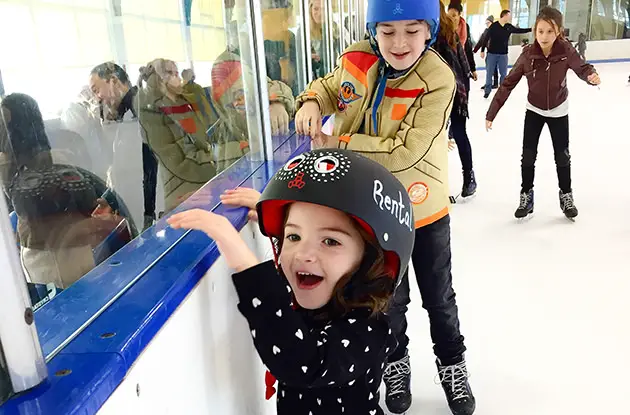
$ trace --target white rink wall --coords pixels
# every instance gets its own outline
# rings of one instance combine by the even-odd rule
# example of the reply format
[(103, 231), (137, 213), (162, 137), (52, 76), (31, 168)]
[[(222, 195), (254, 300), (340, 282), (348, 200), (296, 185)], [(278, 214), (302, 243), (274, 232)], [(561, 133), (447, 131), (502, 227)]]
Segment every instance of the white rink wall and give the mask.
[[(618, 39), (614, 40), (592, 41), (587, 42), (586, 56), (589, 61), (616, 60), (630, 60), (630, 39)], [(508, 52), (508, 61), (509, 65), (513, 65), (516, 61), (521, 52), (521, 46), (516, 45), (514, 46), (510, 46)], [(475, 56), (475, 61), (478, 68), (485, 68), (485, 63), (478, 53)], [(533, 39), (533, 34), (530, 38), (530, 43)]]
[[(187, 415), (271, 415), (275, 414), (275, 397), (265, 402), (264, 367), (254, 347), (246, 321), (237, 310), (237, 296), (231, 278), (231, 272), (227, 267), (223, 258), (219, 257), (201, 281), (191, 292), (136, 361), (124, 380), (99, 411), (98, 415), (138, 415), (142, 414)], [(257, 251), (259, 258), (271, 258), (271, 243), (260, 234), (256, 225), (249, 224), (242, 229), (241, 234), (251, 248)]]

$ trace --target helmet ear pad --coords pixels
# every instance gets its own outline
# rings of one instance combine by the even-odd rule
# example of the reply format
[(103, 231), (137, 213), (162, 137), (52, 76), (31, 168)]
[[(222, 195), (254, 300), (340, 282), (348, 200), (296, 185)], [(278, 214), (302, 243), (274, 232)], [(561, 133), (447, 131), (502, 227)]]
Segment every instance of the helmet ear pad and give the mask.
[[(259, 220), (259, 224), (261, 231), (264, 235), (277, 240), (278, 242), (273, 244), (276, 266), (279, 266), (279, 258), (281, 242), (284, 234), (284, 227), (286, 220), (288, 209), (294, 201), (280, 200), (267, 200), (258, 204), (257, 208)], [(395, 252), (383, 250), (384, 258), (385, 274), (395, 281), (400, 273), (401, 262), (399, 257)], [(363, 230), (374, 239), (374, 243), (378, 245), (374, 230), (363, 220), (353, 215), (349, 215), (357, 224)]]

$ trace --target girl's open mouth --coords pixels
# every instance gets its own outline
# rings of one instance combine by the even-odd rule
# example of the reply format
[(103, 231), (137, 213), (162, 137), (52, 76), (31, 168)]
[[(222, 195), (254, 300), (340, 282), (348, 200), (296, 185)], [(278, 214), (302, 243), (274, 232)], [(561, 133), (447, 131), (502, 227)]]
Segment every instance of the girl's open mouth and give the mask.
[(310, 290), (315, 288), (323, 281), (323, 277), (318, 276), (313, 274), (302, 272), (298, 272), (297, 275), (298, 288), (305, 290)]

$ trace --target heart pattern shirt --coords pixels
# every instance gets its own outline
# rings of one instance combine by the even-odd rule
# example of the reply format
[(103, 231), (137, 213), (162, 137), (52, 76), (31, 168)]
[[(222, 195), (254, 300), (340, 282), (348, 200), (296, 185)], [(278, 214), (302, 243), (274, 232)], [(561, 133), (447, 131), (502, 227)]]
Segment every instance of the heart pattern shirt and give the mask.
[(381, 314), (373, 315), (369, 309), (357, 309), (332, 321), (314, 320), (310, 311), (292, 307), (292, 298), (285, 278), (277, 273), (274, 263), (270, 261), (233, 275), (233, 279), (239, 298), (239, 310), (248, 321), (255, 346), (263, 362), (278, 381), (277, 406), (277, 415), (384, 415), (379, 405), (379, 388), (388, 355), (395, 350), (397, 343), (386, 316)]

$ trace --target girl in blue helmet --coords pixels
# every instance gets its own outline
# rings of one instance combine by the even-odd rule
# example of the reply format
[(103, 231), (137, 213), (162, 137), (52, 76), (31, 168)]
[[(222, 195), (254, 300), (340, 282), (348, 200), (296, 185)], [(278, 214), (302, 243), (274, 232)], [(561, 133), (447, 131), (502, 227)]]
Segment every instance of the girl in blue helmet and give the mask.
[[(440, 13), (438, 0), (368, 0), (367, 27), (369, 39), (356, 43), (345, 50), (333, 72), (312, 82), (297, 99), (296, 129), (298, 133), (310, 135), (315, 146), (340, 148), (356, 151), (386, 167), (402, 182), (413, 204), (415, 223), (415, 244), (412, 259), (424, 306), (429, 315), (440, 381), (445, 391), (449, 406), (454, 414), (473, 414), (475, 407), (475, 400), (468, 382), (468, 374), (464, 358), (464, 337), (460, 334), (458, 312), (452, 282), (451, 267), (448, 171), (448, 143), (446, 128), (456, 90), (455, 76), (449, 66), (430, 46), (436, 40)], [(404, 278), (388, 311), (399, 345), (390, 358), (384, 377), (387, 391), (386, 401), (389, 411), (397, 414), (404, 413), (411, 405), (409, 357), (407, 353), (406, 312), (409, 301), (409, 278)], [(322, 116), (335, 114), (332, 136), (321, 133)]]

